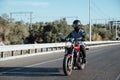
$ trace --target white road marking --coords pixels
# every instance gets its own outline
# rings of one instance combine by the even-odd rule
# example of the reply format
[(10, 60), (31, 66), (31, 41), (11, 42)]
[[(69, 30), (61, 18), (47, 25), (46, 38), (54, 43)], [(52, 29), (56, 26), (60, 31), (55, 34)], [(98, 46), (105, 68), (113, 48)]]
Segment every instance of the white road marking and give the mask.
[(39, 63), (26, 66), (24, 67), (31, 67), (43, 64), (56, 61), (61, 60), (64, 58), (60, 58), (52, 60)]

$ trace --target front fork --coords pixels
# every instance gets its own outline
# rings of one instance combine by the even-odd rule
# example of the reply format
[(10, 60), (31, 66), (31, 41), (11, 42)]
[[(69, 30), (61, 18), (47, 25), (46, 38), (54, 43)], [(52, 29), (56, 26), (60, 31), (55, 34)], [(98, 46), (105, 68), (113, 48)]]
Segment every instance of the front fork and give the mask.
[(70, 63), (71, 69), (73, 67), (73, 63), (74, 55), (74, 50), (70, 51), (67, 50), (69, 49), (65, 49), (65, 56), (71, 57)]

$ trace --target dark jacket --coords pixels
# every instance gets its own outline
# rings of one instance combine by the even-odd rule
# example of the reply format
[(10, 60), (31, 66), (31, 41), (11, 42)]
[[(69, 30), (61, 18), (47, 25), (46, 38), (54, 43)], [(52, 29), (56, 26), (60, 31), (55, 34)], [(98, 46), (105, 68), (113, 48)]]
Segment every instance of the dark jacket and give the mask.
[(83, 29), (79, 29), (79, 31), (73, 30), (67, 37), (71, 38), (75, 38), (76, 39), (82, 37), (82, 41), (85, 41), (85, 31)]

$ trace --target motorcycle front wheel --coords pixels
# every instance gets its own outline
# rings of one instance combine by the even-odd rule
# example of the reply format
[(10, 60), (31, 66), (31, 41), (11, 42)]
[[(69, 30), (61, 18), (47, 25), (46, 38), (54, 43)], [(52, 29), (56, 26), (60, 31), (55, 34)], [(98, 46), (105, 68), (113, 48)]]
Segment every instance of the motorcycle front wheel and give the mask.
[(72, 73), (72, 68), (73, 66), (71, 60), (72, 62), (72, 57), (67, 55), (66, 54), (63, 60), (63, 71), (66, 76), (70, 76)]

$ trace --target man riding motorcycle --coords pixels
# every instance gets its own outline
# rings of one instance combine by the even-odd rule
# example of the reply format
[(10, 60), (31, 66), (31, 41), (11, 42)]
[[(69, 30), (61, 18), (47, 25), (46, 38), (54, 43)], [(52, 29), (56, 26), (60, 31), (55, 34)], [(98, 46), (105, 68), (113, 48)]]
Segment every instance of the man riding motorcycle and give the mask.
[[(85, 41), (85, 32), (82, 28), (82, 24), (81, 24), (80, 20), (74, 20), (73, 23), (74, 30), (65, 38), (74, 38), (75, 39), (82, 38), (82, 41)], [(81, 50), (83, 55), (82, 62), (84, 65), (86, 62), (86, 52), (85, 45), (80, 45)]]

